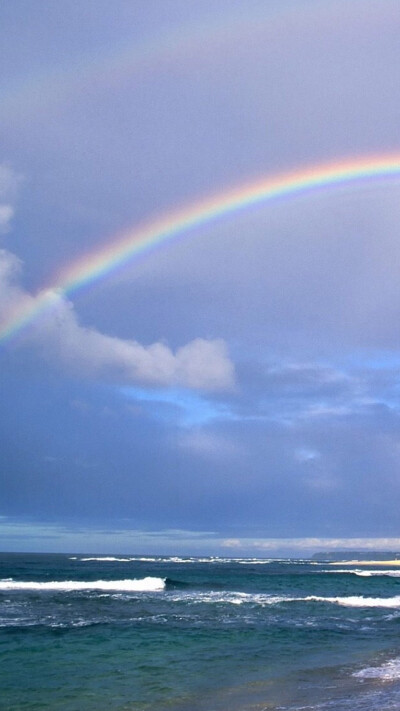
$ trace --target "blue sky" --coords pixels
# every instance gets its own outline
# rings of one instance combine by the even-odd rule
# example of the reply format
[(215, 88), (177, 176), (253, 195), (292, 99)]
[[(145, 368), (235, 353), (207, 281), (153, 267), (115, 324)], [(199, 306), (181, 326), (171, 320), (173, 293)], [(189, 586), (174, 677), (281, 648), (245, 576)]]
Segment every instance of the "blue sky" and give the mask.
[[(0, 550), (256, 555), (307, 554), (324, 547), (400, 548), (400, 383), (399, 178), (327, 190), (229, 215), (135, 261), (70, 296), (58, 294), (53, 308), (13, 339), (0, 344)], [(241, 184), (316, 164), (399, 152), (400, 79), (399, 14), (398, 0), (201, 0), (132, 0), (57, 0), (2, 0), (0, 14), (3, 31), (0, 126), (0, 322), (21, 302), (28, 304), (74, 260), (115, 240), (120, 232)]]

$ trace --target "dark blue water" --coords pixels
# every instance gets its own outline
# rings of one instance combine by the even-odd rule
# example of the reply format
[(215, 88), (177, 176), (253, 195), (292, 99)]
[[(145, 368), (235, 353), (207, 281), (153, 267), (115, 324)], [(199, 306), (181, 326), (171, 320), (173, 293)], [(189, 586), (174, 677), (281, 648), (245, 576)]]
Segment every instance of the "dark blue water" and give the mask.
[(269, 561), (218, 559), (189, 559), (88, 556), (4, 554), (0, 555), (0, 710), (7, 711), (49, 709), (56, 711), (232, 711), (323, 709), (335, 711), (367, 711), (400, 709), (400, 568), (347, 565), (316, 564), (310, 561)]

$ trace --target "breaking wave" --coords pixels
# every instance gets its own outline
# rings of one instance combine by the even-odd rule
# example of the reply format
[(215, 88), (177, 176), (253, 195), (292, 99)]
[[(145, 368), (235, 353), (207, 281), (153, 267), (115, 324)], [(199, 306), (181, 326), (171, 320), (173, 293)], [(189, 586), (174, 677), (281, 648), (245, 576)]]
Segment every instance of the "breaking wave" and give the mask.
[(356, 575), (363, 577), (379, 576), (400, 577), (400, 570), (372, 570), (368, 571), (362, 570), (363, 571), (358, 571), (357, 570)]
[(93, 557), (79, 558), (80, 562), (98, 561), (99, 562), (131, 562), (135, 560), (135, 558), (126, 558), (107, 556), (105, 557)]
[(176, 593), (172, 600), (177, 601), (185, 601), (191, 604), (207, 603), (216, 604), (220, 603), (237, 605), (266, 606), (293, 603), (324, 603), (335, 604), (347, 607), (361, 608), (363, 607), (390, 608), (395, 609), (400, 608), (400, 596), (388, 598), (370, 598), (361, 596), (333, 597), (328, 597), (309, 595), (311, 596), (300, 597), (259, 593), (251, 593), (224, 591), (217, 592), (213, 591), (204, 592), (194, 591), (187, 592), (184, 591)]
[[(77, 560), (80, 562), (145, 562), (187, 564), (196, 564), (203, 563), (208, 564), (212, 563), (219, 564), (230, 564), (234, 563), (248, 565), (263, 565), (273, 563), (291, 564), (291, 561), (284, 559), (268, 558), (270, 559), (250, 558), (231, 558), (214, 556), (206, 557), (154, 556), (133, 556), (129, 557), (105, 556), (98, 557), (94, 556), (83, 557), (75, 556), (70, 556), (69, 560)], [(316, 563), (308, 561), (297, 561), (300, 563), (305, 562), (310, 565), (320, 565)]]
[(368, 667), (352, 674), (354, 677), (362, 679), (379, 679), (385, 681), (392, 681), (400, 678), (400, 658), (394, 658), (377, 667)]
[(362, 577), (384, 576), (395, 577), (400, 577), (400, 570), (385, 569), (373, 570), (366, 570), (355, 568), (357, 569), (348, 569), (326, 570), (320, 571), (321, 573), (325, 574), (351, 574)]
[(12, 579), (0, 580), (0, 591), (23, 590), (48, 591), (56, 591), (65, 592), (94, 590), (120, 592), (139, 592), (164, 590), (166, 583), (165, 579), (153, 577), (146, 577), (142, 579), (108, 580), (86, 581), (66, 580), (68, 581), (48, 581), (44, 582), (32, 581), (16, 581)]
[(375, 598), (360, 596), (331, 597), (309, 596), (302, 598), (306, 601), (334, 603), (339, 605), (358, 608), (363, 607), (399, 608), (400, 608), (400, 595), (388, 598)]

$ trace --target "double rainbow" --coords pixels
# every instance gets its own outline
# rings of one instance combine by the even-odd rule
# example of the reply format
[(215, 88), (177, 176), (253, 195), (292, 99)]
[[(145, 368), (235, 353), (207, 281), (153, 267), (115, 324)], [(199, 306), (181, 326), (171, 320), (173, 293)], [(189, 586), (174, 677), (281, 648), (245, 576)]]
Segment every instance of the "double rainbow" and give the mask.
[(6, 342), (37, 318), (57, 301), (57, 295), (70, 295), (84, 287), (93, 284), (143, 255), (150, 254), (162, 245), (169, 245), (180, 239), (199, 234), (199, 228), (205, 227), (219, 219), (242, 212), (256, 206), (284, 199), (293, 199), (300, 196), (338, 187), (356, 188), (368, 182), (400, 178), (400, 153), (383, 156), (373, 156), (319, 165), (278, 175), (273, 175), (229, 191), (222, 192), (151, 221), (141, 227), (134, 227), (116, 236), (107, 244), (84, 256), (61, 270), (55, 283), (43, 290), (34, 298), (28, 299), (13, 312), (0, 327), (0, 342)]

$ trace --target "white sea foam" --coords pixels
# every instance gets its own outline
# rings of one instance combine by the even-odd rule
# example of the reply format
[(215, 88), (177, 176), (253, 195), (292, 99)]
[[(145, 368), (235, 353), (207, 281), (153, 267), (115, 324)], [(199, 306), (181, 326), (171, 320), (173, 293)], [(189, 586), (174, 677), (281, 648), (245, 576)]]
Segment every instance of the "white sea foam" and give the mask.
[(106, 557), (93, 557), (79, 558), (80, 562), (98, 561), (101, 562), (130, 562), (135, 560), (135, 558), (128, 558), (114, 557), (108, 556)]
[(379, 576), (400, 577), (400, 570), (372, 570), (368, 571), (362, 570), (356, 572), (356, 575), (364, 577)]
[[(272, 563), (279, 563), (292, 565), (293, 561), (286, 559), (268, 558), (270, 559), (252, 558), (231, 558), (214, 556), (206, 557), (154, 556), (141, 556), (123, 557), (105, 556), (97, 557), (93, 556), (80, 558), (76, 556), (68, 558), (71, 560), (78, 560), (82, 562), (98, 561), (99, 562), (147, 562), (185, 564), (197, 564), (201, 563), (212, 564), (234, 564), (234, 563), (246, 565), (264, 565)], [(319, 563), (298, 560), (297, 563), (305, 563), (313, 565), (319, 565)]]
[(184, 558), (177, 556), (173, 556), (164, 560), (164, 562), (169, 563), (189, 564), (198, 563), (203, 563), (224, 562), (220, 559), (214, 558), (194, 558), (192, 557), (188, 558)]
[(172, 591), (170, 599), (174, 602), (186, 601), (186, 603), (195, 605), (202, 604), (229, 604), (238, 605), (261, 606), (273, 605), (298, 600), (297, 598), (260, 593), (249, 593), (230, 591), (210, 591), (206, 592), (196, 591)]
[(318, 572), (321, 574), (327, 574), (331, 575), (342, 574), (356, 574), (354, 575), (362, 574), (366, 572), (360, 569), (331, 569), (327, 570), (322, 570)]
[(388, 598), (374, 598), (359, 596), (331, 597), (309, 596), (302, 599), (306, 601), (332, 603), (344, 606), (360, 608), (361, 607), (367, 607), (396, 608), (400, 608), (400, 595)]
[(357, 569), (346, 569), (326, 570), (320, 571), (321, 573), (332, 574), (353, 574), (361, 577), (384, 576), (396, 577), (400, 577), (400, 570), (385, 569), (369, 570)]
[(245, 565), (264, 565), (272, 563), (279, 563), (283, 562), (277, 559), (235, 559), (234, 563), (235, 562)]
[[(297, 602), (321, 602), (335, 604), (348, 607), (362, 608), (363, 607), (373, 607), (390, 608), (395, 609), (400, 608), (400, 596), (388, 598), (370, 598), (361, 596), (333, 597), (313, 596), (299, 597), (283, 596), (258, 593), (254, 594), (235, 592), (211, 592), (209, 593), (196, 593), (193, 602), (198, 603), (204, 602), (215, 603), (247, 604), (263, 606)], [(188, 598), (193, 596), (193, 593), (182, 593)]]
[(78, 560), (81, 562), (145, 562), (168, 562), (167, 559), (160, 557), (146, 557), (132, 556), (128, 557), (104, 556), (98, 557), (92, 556), (90, 557), (84, 557), (80, 558), (76, 557), (71, 557), (70, 560)]
[[(214, 556), (201, 558), (196, 557), (186, 558), (178, 557), (174, 556), (169, 558), (155, 559), (157, 562), (178, 563), (187, 563), (228, 564), (259, 565), (264, 565), (272, 563), (282, 563), (292, 565), (293, 561), (286, 559), (268, 558), (270, 559), (254, 558), (231, 558)], [(152, 559), (141, 559), (139, 560), (150, 560)], [(299, 563), (303, 561), (295, 561)]]
[(362, 679), (368, 679), (375, 678), (387, 681), (392, 681), (400, 678), (400, 658), (394, 658), (377, 667), (368, 667), (359, 671), (354, 673), (353, 676)]
[(262, 606), (276, 605), (285, 603), (302, 602), (318, 602), (335, 604), (347, 607), (361, 608), (364, 607), (389, 608), (396, 609), (400, 608), (400, 596), (396, 596), (391, 598), (369, 598), (360, 596), (334, 597), (313, 596), (299, 597), (283, 596), (259, 593), (252, 594), (248, 593), (221, 591), (223, 592), (209, 592), (205, 593), (197, 592), (184, 592), (174, 593), (173, 601), (184, 600), (192, 604), (207, 603), (220, 603), (240, 605), (244, 604)]
[[(227, 558), (223, 557), (214, 556), (208, 557), (191, 557), (185, 558), (177, 556), (172, 556), (168, 558), (158, 559), (158, 562), (172, 563), (183, 564), (197, 564), (201, 563), (212, 564), (221, 564), (244, 563), (248, 563), (246, 564), (257, 562), (256, 559)], [(262, 560), (258, 560), (259, 563), (269, 562), (268, 561)]]
[(371, 598), (360, 596), (332, 597), (314, 596), (298, 597), (260, 593), (249, 593), (225, 591), (218, 592), (214, 591), (207, 592), (193, 591), (175, 591), (170, 593), (173, 601), (184, 601), (190, 604), (199, 604), (203, 603), (220, 604), (222, 603), (227, 604), (259, 606), (266, 606), (300, 602), (319, 602), (339, 605), (347, 607), (360, 608), (366, 607), (373, 608), (400, 609), (400, 596), (388, 598)]
[[(229, 559), (214, 557), (206, 557), (202, 558), (194, 557), (187, 557), (187, 558), (176, 556), (167, 557), (155, 556), (139, 556), (125, 557), (103, 556), (99, 557), (92, 556), (79, 558), (79, 562), (89, 562), (93, 561), (104, 562), (145, 562), (168, 563), (186, 564), (209, 563), (222, 563), (235, 561), (233, 559)], [(71, 557), (70, 560), (78, 560), (78, 557)]]
[(0, 590), (28, 590), (68, 592), (75, 591), (94, 590), (124, 592), (133, 592), (157, 591), (165, 589), (165, 579), (154, 577), (146, 577), (142, 579), (108, 580), (86, 581), (66, 580), (68, 581), (48, 581), (44, 582), (32, 581), (0, 580)]

